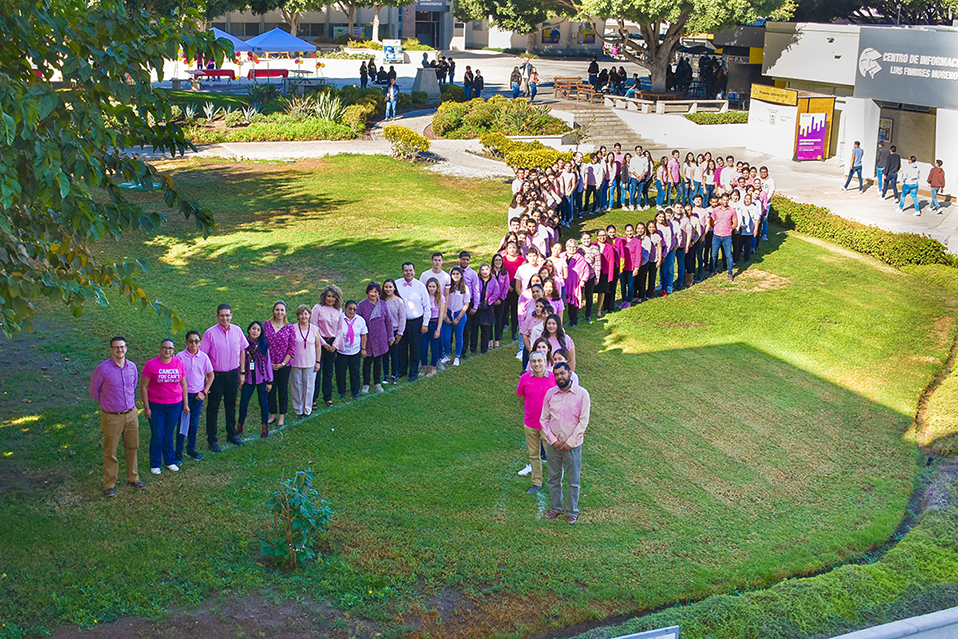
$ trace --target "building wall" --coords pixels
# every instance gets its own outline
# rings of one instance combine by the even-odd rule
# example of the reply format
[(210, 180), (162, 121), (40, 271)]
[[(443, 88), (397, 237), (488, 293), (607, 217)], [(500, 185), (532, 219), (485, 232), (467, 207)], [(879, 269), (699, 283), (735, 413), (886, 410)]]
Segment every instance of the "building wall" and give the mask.
[(958, 155), (958, 145), (956, 141), (958, 137), (958, 110), (944, 109), (938, 108), (936, 115), (936, 159), (942, 159), (946, 178), (946, 185), (944, 192), (954, 197), (958, 195)]
[[(544, 43), (542, 36), (544, 24), (531, 34), (531, 49), (537, 53), (554, 54), (561, 54), (580, 53), (584, 55), (596, 54), (601, 51), (602, 43), (597, 37), (593, 44), (579, 44), (578, 39), (579, 25), (586, 29), (587, 22), (563, 20), (548, 23), (548, 27), (558, 29), (560, 33), (558, 43)], [(488, 32), (488, 47), (498, 48), (526, 49), (530, 42), (530, 36), (522, 35), (490, 25)], [(605, 21), (596, 19), (595, 24), (600, 33), (605, 29)]]
[(859, 44), (859, 26), (848, 25), (797, 23), (781, 23), (769, 22), (766, 27), (763, 75), (785, 78), (796, 81), (804, 80), (824, 85), (835, 85), (854, 86)]
[(770, 154), (782, 158), (790, 158), (794, 157), (796, 127), (798, 119), (798, 107), (773, 104), (757, 100), (751, 100), (749, 110), (748, 135), (744, 137), (748, 149)]

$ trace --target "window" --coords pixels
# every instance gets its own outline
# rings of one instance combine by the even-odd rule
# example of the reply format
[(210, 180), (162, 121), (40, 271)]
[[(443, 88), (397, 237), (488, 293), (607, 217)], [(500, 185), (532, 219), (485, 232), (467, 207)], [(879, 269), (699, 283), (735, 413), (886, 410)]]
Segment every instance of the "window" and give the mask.
[(248, 23), (250, 22), (242, 24), (243, 30), (241, 35), (247, 37), (251, 37), (256, 36), (260, 34), (260, 23)]

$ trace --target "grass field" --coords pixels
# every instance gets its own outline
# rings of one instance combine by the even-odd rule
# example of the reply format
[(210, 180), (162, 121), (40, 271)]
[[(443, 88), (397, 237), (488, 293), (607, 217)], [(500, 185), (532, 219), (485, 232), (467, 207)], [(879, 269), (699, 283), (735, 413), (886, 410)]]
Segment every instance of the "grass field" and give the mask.
[[(319, 598), (381, 624), (385, 634), (455, 637), (522, 636), (575, 623), (763, 585), (837, 564), (885, 540), (898, 524), (912, 489), (917, 449), (909, 430), (919, 395), (945, 361), (954, 336), (952, 292), (948, 288), (820, 243), (778, 231), (734, 284), (717, 279), (574, 330), (581, 383), (593, 396), (592, 424), (586, 433), (580, 523), (574, 527), (541, 519), (546, 496), (526, 496), (518, 403), (513, 396), (518, 366), (511, 348), (467, 360), (462, 368), (319, 413), (261, 442), (186, 464), (183, 472), (147, 478), (149, 491), (102, 499), (99, 425), (85, 388), (91, 368), (107, 356), (106, 339), (119, 332), (130, 337), (130, 357), (142, 366), (168, 330), (121, 300), (78, 319), (45, 305), (37, 336), (17, 336), (0, 353), (7, 371), (0, 383), (0, 478), (8, 489), (0, 497), (5, 552), (0, 557), (0, 619), (18, 628), (99, 623), (132, 614), (155, 616), (172, 604), (195, 605), (211, 597), (267, 589), (278, 596)], [(215, 322), (215, 304), (230, 302), (238, 325), (266, 318), (275, 299), (311, 304), (330, 280), (357, 298), (365, 281), (397, 275), (407, 259), (425, 268), (431, 251), (474, 250), (474, 263), (486, 259), (501, 236), (508, 185), (447, 178), (378, 157), (342, 157), (299, 164), (184, 162), (166, 165), (183, 188), (215, 210), (217, 233), (204, 241), (191, 222), (172, 220), (157, 237), (136, 236), (101, 248), (110, 259), (146, 258), (153, 264), (142, 285), (179, 311), (189, 327), (203, 329)], [(288, 574), (265, 564), (258, 550), (268, 524), (264, 500), (281, 478), (301, 468), (312, 468), (337, 514), (323, 548), (329, 560)], [(638, 215), (619, 210), (600, 219), (623, 225)], [(147, 425), (141, 418), (141, 474), (146, 467)], [(151, 207), (149, 194), (133, 194)]]

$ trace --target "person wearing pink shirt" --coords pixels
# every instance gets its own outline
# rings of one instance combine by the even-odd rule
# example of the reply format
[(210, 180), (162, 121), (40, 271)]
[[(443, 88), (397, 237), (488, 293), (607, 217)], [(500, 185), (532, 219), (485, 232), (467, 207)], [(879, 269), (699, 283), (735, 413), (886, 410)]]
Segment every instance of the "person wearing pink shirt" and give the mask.
[(529, 457), (529, 469), (532, 475), (532, 485), (526, 493), (534, 494), (541, 490), (543, 477), (540, 452), (545, 442), (542, 432), (541, 420), (543, 400), (548, 390), (556, 386), (553, 374), (547, 370), (548, 364), (546, 355), (538, 350), (530, 354), (529, 365), (531, 370), (521, 375), (516, 391), (524, 410), (523, 428)]
[(284, 426), (289, 400), (289, 380), (291, 372), (289, 364), (294, 354), (295, 339), (293, 326), (287, 319), (287, 307), (284, 302), (279, 301), (274, 304), (271, 318), (263, 323), (263, 332), (269, 347), (269, 351), (274, 377), (272, 387), (268, 394), (268, 404), (270, 413), (268, 425), (276, 421), (279, 427)]
[(174, 435), (179, 424), (181, 413), (189, 413), (189, 404), (184, 363), (174, 356), (175, 342), (171, 339), (163, 339), (160, 344), (158, 357), (149, 360), (144, 366), (141, 387), (145, 415), (151, 423), (151, 437), (149, 447), (151, 473), (157, 475), (161, 474), (161, 466), (165, 465), (171, 471), (176, 472), (180, 469), (176, 463), (174, 444)]
[(207, 441), (211, 452), (222, 452), (217, 441), (217, 419), (221, 400), (224, 403), (227, 441), (235, 445), (243, 444), (236, 436), (236, 407), (240, 383), (244, 383), (246, 371), (241, 368), (242, 354), (249, 344), (241, 329), (231, 324), (233, 314), (230, 306), (222, 303), (217, 309), (217, 323), (205, 332), (199, 349), (209, 356), (214, 370), (214, 381), (210, 388), (209, 401), (206, 414)]
[(321, 371), (321, 383), (313, 382), (312, 389), (311, 408), (316, 406), (320, 387), (326, 407), (332, 406), (332, 386), (335, 373), (335, 362), (342, 338), (341, 327), (343, 314), (342, 310), (343, 296), (341, 289), (334, 285), (329, 285), (322, 292), (320, 296), (320, 303), (314, 305), (310, 313), (310, 323), (317, 328), (318, 333), (321, 357), (319, 363)]
[(564, 510), (569, 524), (575, 524), (579, 514), (578, 503), (580, 488), (581, 460), (581, 448), (585, 432), (589, 425), (591, 402), (589, 392), (571, 380), (572, 370), (567, 362), (556, 363), (553, 371), (556, 387), (549, 389), (544, 396), (540, 420), (542, 433), (548, 443), (546, 450), (549, 478), (548, 484), (552, 508), (544, 515), (548, 519), (554, 519), (563, 513), (563, 498), (562, 481), (564, 476), (568, 484)]
[(186, 440), (186, 453), (191, 459), (200, 460), (204, 457), (196, 451), (196, 437), (203, 403), (207, 396), (214, 379), (214, 372), (211, 360), (206, 354), (199, 350), (201, 342), (201, 334), (197, 331), (191, 330), (186, 333), (187, 348), (176, 355), (179, 360), (183, 362), (186, 372), (186, 379), (189, 404), (188, 420), (182, 420), (176, 436), (175, 453), (176, 464), (181, 466), (183, 462), (184, 440)]
[(92, 374), (89, 386), (89, 394), (100, 406), (100, 420), (103, 437), (104, 496), (115, 497), (115, 485), (118, 477), (119, 467), (116, 452), (119, 441), (123, 439), (128, 484), (142, 490), (146, 486), (138, 479), (137, 456), (139, 441), (138, 416), (135, 405), (136, 389), (139, 377), (136, 365), (126, 359), (127, 345), (125, 338), (118, 335), (110, 340), (110, 358), (99, 364)]
[(680, 152), (677, 150), (673, 150), (671, 156), (667, 163), (666, 184), (666, 207), (676, 201), (680, 201), (682, 196), (681, 189), (682, 178), (681, 177), (681, 169)]
[(625, 233), (625, 238), (616, 238), (616, 242), (622, 266), (619, 276), (619, 282), (622, 300), (619, 306), (620, 309), (629, 308), (634, 295), (634, 271), (636, 267), (633, 266), (634, 246), (635, 242), (634, 233), (634, 226), (631, 224), (627, 224), (624, 229)]
[(306, 417), (311, 415), (316, 374), (319, 370), (322, 346), (325, 342), (320, 335), (319, 330), (311, 321), (311, 311), (307, 305), (300, 305), (296, 311), (297, 323), (294, 328), (295, 332), (294, 354), (290, 364), (292, 369), (290, 377), (291, 387), (290, 393), (294, 411), (297, 418)]
[(636, 245), (636, 252), (633, 258), (633, 265), (637, 267), (635, 271), (635, 289), (633, 303), (642, 303), (649, 299), (651, 290), (654, 286), (655, 277), (654, 272), (650, 275), (652, 269), (657, 268), (654, 244), (645, 224), (638, 222), (635, 227), (637, 244)]
[(734, 209), (729, 207), (729, 194), (722, 194), (719, 205), (714, 208), (710, 216), (713, 224), (713, 236), (711, 250), (711, 262), (712, 266), (710, 275), (714, 275), (717, 270), (717, 259), (720, 246), (724, 252), (729, 281), (733, 281), (733, 269), (732, 232), (738, 225), (738, 217)]

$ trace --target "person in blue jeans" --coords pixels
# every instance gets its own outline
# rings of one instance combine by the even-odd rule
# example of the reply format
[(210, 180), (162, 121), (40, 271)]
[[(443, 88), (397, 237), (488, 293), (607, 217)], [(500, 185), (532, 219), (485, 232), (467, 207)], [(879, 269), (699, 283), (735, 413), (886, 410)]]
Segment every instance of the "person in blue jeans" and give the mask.
[(717, 272), (717, 257), (720, 246), (724, 253), (729, 281), (733, 281), (733, 271), (732, 230), (738, 226), (738, 216), (734, 209), (728, 206), (729, 199), (728, 194), (723, 194), (717, 207), (713, 208), (711, 215), (713, 230), (711, 252), (712, 276)]
[(863, 193), (862, 166), (862, 159), (865, 152), (861, 149), (859, 141), (854, 141), (850, 161), (850, 169), (845, 183), (843, 189), (847, 190), (849, 185), (856, 174), (859, 182), (859, 191)]
[(918, 198), (918, 191), (920, 180), (920, 173), (917, 161), (916, 156), (910, 156), (909, 163), (902, 168), (900, 173), (902, 181), (902, 190), (899, 205), (899, 210), (904, 210), (907, 198), (911, 197), (915, 208), (914, 216), (920, 216), (920, 204)]
[(673, 226), (668, 222), (665, 211), (659, 211), (655, 217), (655, 229), (663, 238), (662, 248), (663, 256), (659, 273), (660, 281), (655, 290), (660, 293), (670, 294), (674, 291), (676, 247), (677, 240)]
[(400, 91), (395, 78), (392, 78), (386, 91), (386, 113), (385, 117), (387, 120), (391, 118), (395, 119), (396, 117), (398, 98)]
[[(193, 459), (200, 460), (204, 457), (196, 451), (196, 437), (204, 401), (213, 382), (214, 376), (212, 364), (207, 354), (199, 350), (201, 335), (198, 331), (192, 330), (186, 334), (187, 348), (176, 355), (184, 364), (186, 371), (186, 377), (189, 406), (189, 411), (188, 415), (181, 417), (181, 423), (175, 435), (175, 463), (180, 466), (183, 462), (184, 444), (186, 442), (186, 454)], [(182, 433), (184, 420), (188, 420), (188, 429), (186, 433)]]
[(189, 412), (189, 406), (184, 363), (174, 356), (175, 345), (172, 339), (165, 339), (160, 342), (159, 356), (149, 361), (144, 365), (141, 381), (141, 392), (145, 415), (150, 422), (151, 432), (149, 450), (151, 473), (159, 475), (163, 464), (174, 473), (179, 470), (175, 457), (174, 444), (174, 434), (179, 425), (181, 412)]
[(884, 168), (889, 152), (885, 147), (885, 144), (883, 140), (879, 140), (876, 155), (876, 169), (877, 187), (880, 197), (883, 190), (884, 182)]

